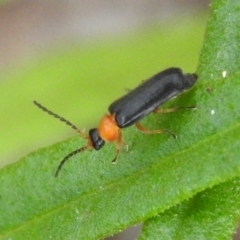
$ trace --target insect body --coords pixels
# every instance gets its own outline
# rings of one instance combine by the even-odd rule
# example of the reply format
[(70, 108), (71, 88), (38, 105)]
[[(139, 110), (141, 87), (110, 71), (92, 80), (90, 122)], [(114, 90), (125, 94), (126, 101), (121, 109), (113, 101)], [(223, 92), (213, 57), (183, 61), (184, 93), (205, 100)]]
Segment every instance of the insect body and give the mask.
[[(161, 133), (165, 132), (171, 134), (173, 137), (176, 136), (166, 129), (155, 130), (151, 131), (142, 126), (139, 122), (140, 120), (152, 112), (164, 112), (164, 110), (158, 110), (158, 107), (168, 100), (193, 86), (197, 79), (197, 74), (183, 74), (180, 68), (169, 68), (157, 74), (144, 82), (136, 88), (112, 103), (108, 108), (109, 114), (104, 115), (100, 121), (98, 128), (90, 129), (88, 135), (85, 134), (74, 125), (65, 119), (47, 109), (35, 101), (34, 102), (38, 107), (69, 125), (79, 133), (84, 138), (88, 141), (87, 145), (76, 150), (67, 155), (61, 162), (56, 172), (55, 176), (57, 176), (63, 165), (68, 159), (74, 155), (87, 149), (92, 149), (99, 150), (104, 146), (105, 141), (110, 142), (116, 141), (116, 155), (112, 162), (116, 160), (119, 153), (121, 144), (123, 143), (121, 129), (130, 126), (134, 124), (141, 131), (145, 133)], [(166, 112), (170, 112), (175, 109), (166, 109)]]

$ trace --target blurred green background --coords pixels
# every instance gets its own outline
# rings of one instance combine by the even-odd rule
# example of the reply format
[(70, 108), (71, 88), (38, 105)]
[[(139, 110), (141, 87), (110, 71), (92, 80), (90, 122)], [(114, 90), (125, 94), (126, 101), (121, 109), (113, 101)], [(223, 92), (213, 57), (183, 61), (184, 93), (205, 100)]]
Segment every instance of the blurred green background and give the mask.
[(175, 66), (182, 67), (184, 71), (194, 72), (197, 66), (198, 58), (203, 39), (207, 13), (207, 1), (122, 1), (67, 1), (26, 1), (2, 1), (0, 5), (0, 100), (1, 130), (0, 167), (17, 160), (29, 152), (75, 135), (76, 133), (59, 121), (41, 111), (32, 104), (32, 100), (37, 100), (48, 108), (69, 120), (81, 128), (87, 129), (96, 125), (101, 117), (107, 110), (109, 104), (148, 77), (165, 68)]

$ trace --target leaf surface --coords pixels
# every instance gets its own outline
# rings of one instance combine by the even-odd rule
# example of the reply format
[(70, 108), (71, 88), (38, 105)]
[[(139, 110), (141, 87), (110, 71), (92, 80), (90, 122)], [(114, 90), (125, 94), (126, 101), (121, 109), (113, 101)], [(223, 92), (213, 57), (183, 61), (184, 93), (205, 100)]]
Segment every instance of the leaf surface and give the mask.
[[(221, 94), (215, 99), (215, 103), (208, 104), (215, 123), (205, 121), (206, 127), (210, 128), (219, 124), (222, 120), (227, 123), (226, 130), (239, 125), (240, 122), (238, 117), (235, 124), (231, 123), (226, 120), (234, 116), (240, 109), (234, 107), (233, 101), (239, 101), (238, 96), (238, 86), (235, 85), (239, 80), (240, 53), (240, 36), (239, 32), (240, 22), (240, 1), (230, 1), (216, 0), (212, 2), (211, 11), (206, 30), (204, 43), (199, 62), (198, 72), (201, 77), (201, 81), (205, 83), (209, 92), (214, 96), (216, 87), (212, 87), (216, 81), (224, 81), (229, 87), (227, 91)], [(190, 199), (150, 220), (145, 223), (140, 239), (159, 239), (160, 236), (165, 239), (231, 239), (235, 231), (239, 219), (240, 201), (239, 177), (225, 183), (218, 185), (212, 189), (208, 189)], [(238, 134), (240, 129), (236, 129), (236, 138), (228, 139), (228, 135), (223, 136), (216, 128), (219, 141), (212, 141), (213, 148), (223, 148), (219, 142), (224, 138), (229, 141), (224, 150), (226, 164), (229, 161), (234, 161), (230, 151), (227, 146), (228, 145), (235, 145), (237, 151), (239, 145)], [(229, 108), (230, 112), (219, 111), (220, 116), (216, 118), (215, 105), (222, 104), (224, 109)], [(208, 151), (203, 155), (209, 160), (213, 158), (214, 151)], [(227, 104), (225, 106), (225, 99), (231, 99)], [(239, 161), (238, 154), (236, 154), (236, 161)], [(220, 88), (226, 88), (225, 83)], [(228, 78), (224, 78), (229, 75), (233, 77)], [(200, 178), (207, 176), (201, 175)], [(218, 161), (221, 162), (221, 156)], [(223, 80), (215, 80), (221, 78)]]

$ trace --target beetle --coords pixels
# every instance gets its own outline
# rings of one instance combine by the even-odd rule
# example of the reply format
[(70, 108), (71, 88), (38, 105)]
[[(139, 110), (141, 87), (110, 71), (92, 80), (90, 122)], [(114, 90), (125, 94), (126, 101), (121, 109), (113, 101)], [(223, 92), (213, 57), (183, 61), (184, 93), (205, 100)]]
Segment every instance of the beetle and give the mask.
[[(175, 135), (166, 129), (150, 130), (141, 125), (139, 121), (149, 114), (153, 112), (157, 113), (170, 112), (180, 108), (173, 108), (161, 110), (159, 107), (168, 100), (174, 97), (193, 86), (197, 79), (197, 75), (188, 73), (184, 75), (180, 68), (169, 68), (158, 73), (147, 80), (142, 82), (139, 86), (132, 90), (122, 97), (111, 103), (108, 109), (109, 113), (103, 116), (97, 128), (90, 129), (88, 135), (84, 133), (73, 124), (64, 118), (49, 110), (34, 100), (34, 104), (42, 110), (64, 122), (78, 132), (81, 136), (87, 140), (87, 145), (77, 149), (65, 156), (56, 170), (55, 177), (57, 177), (64, 163), (71, 157), (76, 154), (84, 151), (90, 149), (100, 150), (104, 146), (105, 142), (116, 142), (116, 154), (112, 162), (115, 162), (120, 151), (120, 147), (124, 142), (122, 138), (122, 129), (134, 125), (138, 128), (137, 129), (145, 133), (167, 133), (171, 135), (175, 138)], [(191, 109), (195, 107), (187, 107)]]

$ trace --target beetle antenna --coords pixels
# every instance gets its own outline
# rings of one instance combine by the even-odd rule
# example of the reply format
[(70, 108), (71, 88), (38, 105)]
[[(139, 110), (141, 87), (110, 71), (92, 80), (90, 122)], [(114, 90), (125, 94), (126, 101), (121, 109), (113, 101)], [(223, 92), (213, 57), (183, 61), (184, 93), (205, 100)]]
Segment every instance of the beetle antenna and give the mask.
[(56, 118), (65, 123), (71, 127), (75, 130), (79, 132), (80, 133), (81, 131), (73, 124), (69, 121), (55, 113), (51, 111), (36, 101), (33, 101), (33, 102), (37, 107), (46, 112), (50, 115), (51, 115)]
[(55, 177), (57, 177), (62, 167), (67, 160), (73, 156), (81, 152), (85, 151), (88, 147), (89, 146), (84, 146), (86, 147), (82, 147), (78, 149), (77, 149), (70, 153), (66, 156), (65, 156), (61, 162), (60, 163), (55, 173)]

